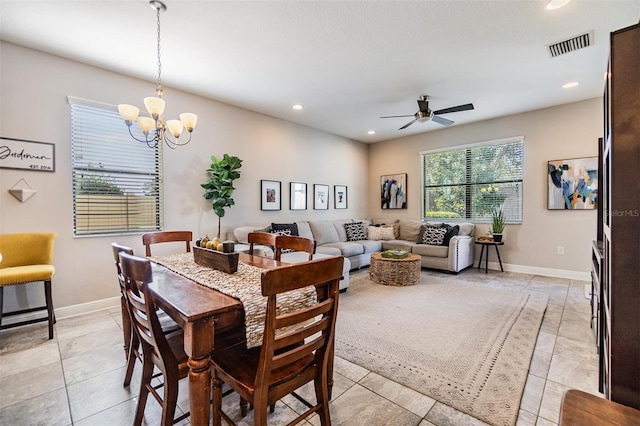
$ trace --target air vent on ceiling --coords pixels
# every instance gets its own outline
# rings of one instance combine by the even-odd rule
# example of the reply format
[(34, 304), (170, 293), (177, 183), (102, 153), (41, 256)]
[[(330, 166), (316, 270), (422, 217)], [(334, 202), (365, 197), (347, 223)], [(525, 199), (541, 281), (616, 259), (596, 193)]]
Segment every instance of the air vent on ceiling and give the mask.
[(560, 42), (555, 43), (547, 46), (551, 57), (555, 57), (580, 49), (590, 46), (593, 38), (592, 31), (585, 33)]

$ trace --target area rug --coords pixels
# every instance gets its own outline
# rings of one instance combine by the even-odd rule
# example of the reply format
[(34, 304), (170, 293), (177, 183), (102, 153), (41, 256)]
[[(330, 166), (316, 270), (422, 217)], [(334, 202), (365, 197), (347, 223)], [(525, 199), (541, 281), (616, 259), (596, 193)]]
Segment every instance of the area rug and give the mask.
[(447, 276), (439, 277), (423, 272), (419, 283), (408, 287), (394, 287), (377, 284), (369, 280), (367, 271), (353, 274), (348, 291), (340, 295), (336, 337), (336, 355), (361, 366), (490, 424), (503, 426), (515, 424), (535, 344), (547, 303), (547, 295), (522, 291), (498, 289), (486, 284), (467, 282), (459, 276)]

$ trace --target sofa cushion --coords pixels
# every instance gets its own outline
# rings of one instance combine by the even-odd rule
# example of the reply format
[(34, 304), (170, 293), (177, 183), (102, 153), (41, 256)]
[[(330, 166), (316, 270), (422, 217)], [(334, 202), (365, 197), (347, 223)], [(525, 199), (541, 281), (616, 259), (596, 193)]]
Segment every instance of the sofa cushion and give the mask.
[(237, 242), (245, 244), (248, 244), (248, 234), (252, 232), (260, 231), (264, 231), (266, 227), (250, 226), (241, 226), (233, 230), (233, 235)]
[(317, 245), (322, 245), (328, 243), (332, 243), (339, 242), (340, 240), (338, 233), (334, 226), (332, 221), (324, 220), (318, 220), (316, 221), (309, 221), (310, 227)]
[(369, 240), (373, 240), (377, 241), (382, 240), (392, 240), (396, 238), (393, 231), (393, 227), (369, 226), (367, 229), (367, 236)]
[(412, 249), (412, 253), (417, 254), (422, 256), (443, 258), (447, 258), (449, 254), (449, 250), (448, 246), (419, 244), (415, 244)]
[(371, 221), (372, 225), (386, 225), (397, 224), (399, 223), (399, 219), (379, 218), (373, 218)]
[(286, 234), (288, 235), (299, 236), (298, 227), (296, 223), (272, 223), (271, 226), (271, 230), (276, 231), (285, 230), (289, 230), (291, 234)]
[(458, 235), (461, 236), (473, 236), (474, 232), (474, 224), (470, 223), (460, 223), (459, 225), (460, 229)]
[(363, 222), (357, 222), (353, 223), (344, 223), (344, 228), (346, 232), (347, 241), (358, 241), (367, 239), (367, 234), (366, 229)]
[(391, 240), (389, 241), (382, 241), (382, 250), (405, 250), (411, 252), (413, 247), (417, 243), (404, 240)]
[(326, 245), (322, 246), (320, 246), (316, 247), (316, 253), (324, 254), (333, 256), (337, 256), (342, 255), (340, 248)]
[(363, 245), (358, 242), (337, 242), (335, 243), (329, 243), (322, 246), (323, 248), (328, 247), (336, 248), (340, 250), (341, 254), (346, 257), (354, 256), (359, 255), (364, 253), (364, 249)]
[(314, 240), (314, 236), (312, 232), (308, 222), (304, 221), (298, 221), (300, 222), (296, 222), (297, 228), (298, 227), (299, 236)]
[(422, 235), (421, 244), (434, 245), (442, 245), (445, 235), (447, 231), (447, 228), (441, 227), (426, 226)]
[(358, 242), (364, 249), (364, 254), (378, 252), (382, 251), (382, 241), (364, 240)]
[(400, 232), (399, 239), (418, 243), (419, 239), (421, 226), (423, 222), (411, 220), (400, 220)]
[(459, 225), (452, 226), (450, 225), (444, 224), (443, 227), (445, 227), (447, 230), (444, 236), (444, 238), (442, 244), (444, 246), (448, 246), (450, 241), (452, 237), (458, 235), (460, 229)]
[(393, 230), (395, 240), (400, 238), (400, 225), (397, 223), (390, 225), (382, 225), (382, 227), (388, 228), (392, 228)]

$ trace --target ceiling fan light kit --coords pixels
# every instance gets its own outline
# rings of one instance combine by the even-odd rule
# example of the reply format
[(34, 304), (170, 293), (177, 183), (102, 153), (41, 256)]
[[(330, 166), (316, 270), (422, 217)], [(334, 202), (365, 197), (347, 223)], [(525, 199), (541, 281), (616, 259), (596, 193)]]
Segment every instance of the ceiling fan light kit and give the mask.
[[(433, 111), (429, 109), (428, 95), (423, 95), (417, 100), (420, 110), (413, 114), (414, 119), (398, 129), (402, 130), (417, 122), (423, 122), (432, 121), (444, 126), (449, 126), (455, 123), (453, 121), (439, 116), (442, 114), (472, 110), (475, 108), (472, 103), (465, 104), (439, 110)], [(389, 118), (410, 117), (413, 115), (399, 115), (397, 116), (384, 116), (379, 118)]]

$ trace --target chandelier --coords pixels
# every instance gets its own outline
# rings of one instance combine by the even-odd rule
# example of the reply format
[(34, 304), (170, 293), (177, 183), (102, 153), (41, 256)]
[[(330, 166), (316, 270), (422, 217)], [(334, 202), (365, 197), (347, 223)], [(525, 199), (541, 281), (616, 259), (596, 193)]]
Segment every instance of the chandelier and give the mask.
[[(164, 141), (170, 148), (175, 149), (176, 147), (186, 145), (191, 139), (191, 134), (197, 123), (197, 116), (192, 113), (184, 113), (180, 114), (180, 120), (168, 120), (165, 122), (162, 115), (165, 108), (165, 102), (162, 98), (163, 94), (163, 88), (161, 82), (161, 71), (162, 67), (161, 63), (160, 44), (160, 13), (167, 9), (165, 5), (160, 1), (156, 0), (152, 0), (148, 2), (157, 13), (157, 43), (158, 75), (156, 91), (156, 97), (148, 97), (144, 98), (144, 104), (148, 112), (151, 117), (139, 116), (140, 109), (132, 105), (124, 104), (118, 105), (118, 111), (128, 127), (131, 137), (137, 141), (145, 143), (152, 148), (156, 147)], [(131, 127), (136, 118), (139, 126), (145, 136), (144, 140), (136, 138), (131, 131)], [(179, 141), (183, 128), (189, 133), (187, 141)]]

